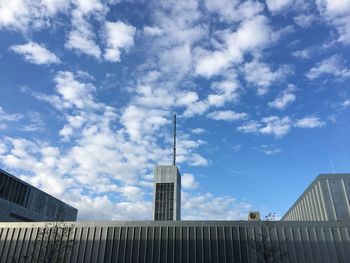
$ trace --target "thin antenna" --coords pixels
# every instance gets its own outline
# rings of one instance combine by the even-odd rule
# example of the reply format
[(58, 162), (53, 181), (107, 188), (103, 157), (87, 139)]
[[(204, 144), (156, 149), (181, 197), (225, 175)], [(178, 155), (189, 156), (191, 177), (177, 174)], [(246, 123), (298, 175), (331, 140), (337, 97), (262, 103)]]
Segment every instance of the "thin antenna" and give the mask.
[(333, 175), (335, 173), (334, 166), (332, 160), (330, 160), (330, 161), (331, 166), (332, 170)]
[(173, 130), (174, 128), (173, 133), (173, 166), (177, 165), (176, 164), (176, 113), (174, 114), (173, 125)]

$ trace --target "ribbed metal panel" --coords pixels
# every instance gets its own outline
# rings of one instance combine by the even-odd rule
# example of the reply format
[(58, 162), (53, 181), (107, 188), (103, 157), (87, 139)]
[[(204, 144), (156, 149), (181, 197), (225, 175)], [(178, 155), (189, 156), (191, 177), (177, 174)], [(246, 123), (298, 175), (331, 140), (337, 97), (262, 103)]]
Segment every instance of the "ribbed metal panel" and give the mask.
[(53, 221), (62, 220), (71, 221), (76, 220), (77, 214), (77, 209), (36, 188), (14, 176), (0, 169), (0, 221), (16, 222), (17, 221)]
[(350, 197), (350, 174), (322, 174), (317, 177), (298, 199), (282, 218), (282, 220), (291, 221), (301, 220), (302, 221), (308, 220), (313, 221), (327, 221), (350, 220), (350, 205), (349, 201)]
[[(274, 255), (268, 258), (269, 262), (350, 262), (350, 222), (295, 222), (283, 221), (266, 223), (262, 222), (232, 221), (195, 221), (165, 222), (143, 221), (141, 222), (73, 222), (58, 223), (56, 229), (67, 229), (64, 235), (59, 235), (45, 223), (0, 223), (0, 262), (39, 262), (46, 257), (46, 262), (126, 262), (130, 263), (165, 262), (173, 263), (178, 262), (225, 262), (262, 262), (262, 250), (258, 249), (259, 245), (264, 244), (275, 249)], [(43, 230), (50, 231), (47, 236), (43, 235)], [(54, 252), (56, 256), (47, 261)], [(266, 239), (262, 237), (266, 234)]]

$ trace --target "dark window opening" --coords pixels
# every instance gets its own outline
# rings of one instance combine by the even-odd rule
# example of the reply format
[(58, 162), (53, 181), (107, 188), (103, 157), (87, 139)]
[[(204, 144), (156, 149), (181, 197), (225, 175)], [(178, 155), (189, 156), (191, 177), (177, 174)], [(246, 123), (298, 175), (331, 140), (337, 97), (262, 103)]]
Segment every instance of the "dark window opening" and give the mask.
[(19, 221), (24, 222), (34, 222), (34, 220), (29, 219), (25, 217), (18, 215), (19, 214), (10, 213), (10, 217), (11, 217)]
[(173, 220), (174, 202), (173, 204), (174, 198), (174, 183), (157, 183), (156, 186), (155, 208), (155, 220), (161, 221), (172, 220)]

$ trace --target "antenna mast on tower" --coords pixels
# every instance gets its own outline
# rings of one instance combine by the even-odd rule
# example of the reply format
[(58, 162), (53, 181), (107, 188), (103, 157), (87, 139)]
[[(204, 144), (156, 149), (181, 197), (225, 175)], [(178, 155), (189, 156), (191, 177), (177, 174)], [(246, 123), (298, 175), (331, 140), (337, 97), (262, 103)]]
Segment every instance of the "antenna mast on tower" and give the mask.
[(174, 114), (173, 125), (173, 130), (174, 128), (173, 133), (173, 166), (177, 165), (176, 164), (176, 113)]

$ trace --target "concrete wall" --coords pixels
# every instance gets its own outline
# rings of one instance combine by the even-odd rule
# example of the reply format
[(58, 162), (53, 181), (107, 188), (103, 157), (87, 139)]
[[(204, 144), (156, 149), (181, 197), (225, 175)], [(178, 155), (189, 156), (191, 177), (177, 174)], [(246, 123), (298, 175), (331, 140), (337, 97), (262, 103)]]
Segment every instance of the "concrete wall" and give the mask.
[(350, 205), (349, 201), (350, 197), (350, 174), (322, 174), (317, 177), (298, 199), (282, 218), (282, 220), (306, 220), (327, 221), (350, 220)]
[[(50, 239), (42, 236), (43, 229), (49, 230), (46, 223), (0, 223), (0, 262), (24, 262), (19, 260), (25, 258), (30, 262), (39, 262), (45, 255), (47, 262), (74, 262), (140, 262), (144, 263), (151, 262), (177, 262), (181, 263), (190, 262), (264, 262), (262, 255), (267, 252), (269, 247), (273, 248), (273, 256), (268, 257), (269, 262), (300, 262), (311, 263), (330, 262), (335, 263), (350, 262), (350, 222), (291, 222), (281, 221), (268, 223), (262, 222), (232, 221), (170, 221), (166, 222), (141, 221), (137, 222), (65, 222), (57, 226), (67, 230), (61, 239), (59, 235), (51, 235)], [(262, 233), (267, 233), (266, 238), (262, 239)], [(261, 250), (262, 244), (265, 244), (265, 250)], [(52, 253), (52, 247), (59, 256)], [(49, 255), (54, 256), (48, 260)]]
[(155, 220), (155, 199), (156, 195), (155, 191), (157, 182), (158, 183), (174, 183), (174, 216), (173, 215), (174, 220), (181, 220), (181, 175), (179, 171), (177, 166), (173, 166), (171, 165), (165, 166), (157, 166), (155, 167), (154, 176), (154, 181), (153, 202), (153, 215)]

